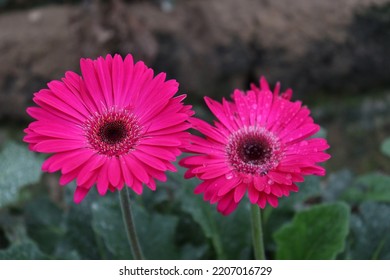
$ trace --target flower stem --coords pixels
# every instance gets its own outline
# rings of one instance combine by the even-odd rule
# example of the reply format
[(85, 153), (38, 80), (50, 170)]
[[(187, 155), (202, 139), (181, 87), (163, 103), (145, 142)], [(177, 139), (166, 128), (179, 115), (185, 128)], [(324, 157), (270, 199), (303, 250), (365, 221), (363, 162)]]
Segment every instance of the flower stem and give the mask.
[(252, 231), (252, 235), (254, 250), (255, 259), (258, 260), (265, 260), (265, 254), (264, 247), (263, 234), (261, 218), (261, 212), (259, 206), (255, 204), (251, 204), (251, 209)]
[(119, 193), (121, 208), (122, 212), (123, 220), (126, 230), (128, 239), (132, 252), (133, 258), (136, 260), (142, 260), (144, 259), (141, 247), (138, 238), (133, 217), (131, 210), (130, 199), (128, 188), (125, 186)]

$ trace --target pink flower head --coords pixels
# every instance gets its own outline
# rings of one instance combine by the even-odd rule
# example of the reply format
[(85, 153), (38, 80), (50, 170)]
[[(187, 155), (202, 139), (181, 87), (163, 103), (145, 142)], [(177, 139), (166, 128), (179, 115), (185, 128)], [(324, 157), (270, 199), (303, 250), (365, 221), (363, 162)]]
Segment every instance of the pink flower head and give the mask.
[(75, 203), (81, 202), (95, 183), (100, 195), (104, 195), (109, 190), (122, 189), (125, 183), (138, 194), (142, 193), (144, 184), (152, 190), (156, 188), (155, 179), (162, 181), (166, 180), (165, 170), (176, 171), (175, 167), (171, 163), (181, 153), (181, 149), (189, 144), (189, 134), (184, 131), (191, 126), (187, 121), (193, 113), (190, 106), (184, 106), (182, 102), (186, 95), (174, 97), (178, 89), (178, 83), (174, 80), (165, 81), (166, 76), (163, 72), (154, 77), (153, 71), (142, 62), (134, 63), (131, 55), (127, 55), (124, 60), (118, 55), (107, 55), (106, 58), (100, 57), (96, 60), (86, 59), (80, 61), (82, 76), (68, 71), (62, 81), (53, 81), (48, 84), (48, 89), (43, 89), (36, 93), (33, 100), (39, 106), (27, 108), (28, 114), (35, 119), (25, 130), (24, 140), (32, 151), (54, 154), (43, 163), (42, 170), (50, 172), (61, 171), (60, 185), (64, 185), (76, 179), (77, 187), (74, 196)]
[(277, 208), (279, 197), (288, 196), (290, 191), (297, 192), (298, 188), (295, 183), (304, 181), (304, 175), (325, 175), (325, 169), (315, 164), (325, 161), (331, 157), (323, 151), (329, 147), (325, 139), (317, 138), (307, 139), (321, 129), (309, 115), (310, 111), (298, 101), (294, 102), (290, 101), (292, 94), (291, 88), (279, 96), (280, 84), (277, 85), (272, 93), (266, 80), (261, 77), (260, 88), (253, 85), (246, 93), (236, 89), (232, 95), (233, 103), (223, 99), (222, 105), (206, 96), (205, 100), (209, 108), (218, 119), (213, 126), (201, 120), (194, 118), (189, 119), (193, 127), (203, 133), (206, 137), (191, 136), (192, 145), (186, 150), (197, 155), (184, 158), (180, 162), (181, 166), (188, 167), (185, 178), (197, 177), (204, 181), (195, 188), (195, 194), (203, 193), (205, 200), (211, 203), (218, 203), (217, 210), (226, 216), (234, 210), (247, 192), (251, 203), (263, 208), (268, 204)]

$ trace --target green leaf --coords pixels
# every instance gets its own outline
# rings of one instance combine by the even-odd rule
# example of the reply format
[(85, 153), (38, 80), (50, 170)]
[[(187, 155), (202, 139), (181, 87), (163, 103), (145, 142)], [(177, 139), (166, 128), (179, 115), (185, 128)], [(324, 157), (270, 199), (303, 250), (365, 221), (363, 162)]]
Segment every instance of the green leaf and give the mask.
[(137, 224), (137, 230), (143, 250), (147, 259), (178, 259), (178, 250), (174, 242), (175, 238), (175, 232), (178, 222), (178, 218), (171, 215), (163, 215), (156, 213), (149, 213), (143, 208), (135, 204), (134, 211)]
[[(213, 246), (216, 252), (218, 259), (224, 259), (226, 258), (221, 241), (219, 231), (216, 223), (216, 219), (221, 217), (215, 215), (216, 210), (211, 207), (209, 203), (204, 201), (202, 196), (193, 194), (194, 186), (189, 186), (189, 184), (184, 184), (180, 190), (180, 195), (181, 207), (184, 212), (189, 214), (193, 219), (201, 228), (206, 238), (210, 239)], [(193, 185), (199, 183), (199, 180), (195, 179), (192, 179)]]
[(55, 253), (57, 247), (65, 235), (64, 218), (63, 211), (50, 201), (48, 197), (38, 197), (38, 198), (28, 202), (25, 208), (25, 214), (27, 230), (29, 236), (40, 245), (40, 248), (46, 253), (51, 255)]
[(248, 199), (243, 199), (240, 203), (237, 209), (228, 216), (224, 216), (219, 213), (215, 210), (213, 215), (217, 217), (216, 218), (219, 232), (221, 233), (221, 237), (222, 245), (224, 249), (227, 259), (247, 259), (251, 258), (252, 244), (251, 234), (250, 211), (250, 205)]
[(358, 178), (352, 188), (347, 189), (343, 196), (344, 200), (355, 202), (371, 201), (384, 202), (390, 202), (390, 176), (384, 174), (378, 173), (371, 173)]
[(386, 139), (382, 142), (381, 147), (381, 152), (385, 155), (390, 157), (390, 137)]
[(181, 203), (181, 208), (183, 212), (188, 213), (201, 228), (205, 237), (209, 239), (215, 251), (217, 259), (247, 259), (251, 257), (251, 231), (249, 207), (249, 202), (244, 200), (240, 204), (234, 212), (228, 216), (224, 216), (217, 211), (215, 206), (209, 204), (209, 202), (204, 201), (202, 195), (195, 195), (193, 192), (194, 188), (201, 182), (195, 178), (188, 180), (183, 179), (184, 169), (179, 166), (177, 176), (170, 175), (170, 179), (178, 184), (178, 198)]
[(126, 233), (121, 214), (121, 210), (119, 205), (119, 201), (115, 201), (112, 197), (105, 196), (107, 197), (102, 197), (95, 201), (92, 205), (92, 226), (95, 233), (102, 241), (106, 247), (115, 259), (128, 259), (132, 258), (130, 248), (128, 244)]
[(46, 255), (42, 253), (38, 247), (34, 242), (27, 240), (25, 240), (25, 241), (21, 243), (17, 243), (13, 244), (8, 248), (4, 250), (0, 250), (0, 260), (34, 260), (49, 259)]
[(297, 213), (292, 222), (286, 225), (276, 232), (274, 236), (277, 244), (277, 259), (335, 259), (338, 253), (342, 252), (345, 244), (345, 239), (348, 233), (349, 217), (349, 207), (343, 203), (334, 203), (315, 206), (308, 209)]
[(33, 153), (28, 151), (27, 147), (10, 142), (8, 142), (5, 146), (0, 154), (0, 196), (0, 208), (17, 202), (19, 198), (19, 192), (22, 187), (28, 184), (36, 183), (40, 179), (41, 173), (40, 167), (43, 161), (43, 160), (39, 158)]
[(323, 202), (324, 201), (329, 202), (333, 202), (339, 200), (342, 196), (346, 189), (349, 189), (352, 184), (354, 177), (353, 179), (353, 174), (348, 170), (342, 170), (337, 172), (330, 174), (325, 187), (322, 193)]
[[(102, 253), (100, 249), (96, 235), (92, 228), (91, 221), (92, 223), (92, 217), (91, 204), (97, 197), (93, 191), (90, 192), (81, 204), (74, 204), (73, 201), (69, 201), (68, 205), (70, 206), (67, 212), (66, 212), (64, 221), (66, 230), (65, 237), (60, 246), (64, 252), (72, 252), (71, 256), (75, 256), (77, 255), (82, 259), (98, 259), (102, 258)], [(67, 200), (74, 194), (69, 186), (66, 190), (66, 196)], [(73, 191), (75, 186), (73, 184)]]
[(194, 260), (201, 259), (203, 255), (204, 256), (208, 249), (208, 246), (206, 245), (197, 246), (197, 247), (190, 244), (185, 244), (185, 245), (181, 247), (181, 259), (186, 260)]
[(351, 220), (351, 228), (349, 252), (349, 258), (356, 259), (390, 259), (390, 218), (390, 206), (382, 203), (366, 202), (359, 206), (357, 213), (352, 215)]
[(6, 238), (11, 244), (24, 242), (24, 241), (28, 239), (28, 237), (25, 224), (25, 220), (23, 216), (17, 214), (11, 213), (9, 212), (11, 211), (0, 211), (0, 227), (4, 233), (4, 234)]
[[(147, 259), (177, 259), (178, 255), (178, 251), (174, 243), (174, 236), (178, 221), (178, 217), (148, 212), (143, 208), (133, 201), (132, 208), (137, 231), (144, 254)], [(105, 245), (113, 256), (118, 259), (127, 259), (131, 258), (131, 253), (122, 219), (120, 204), (116, 195), (106, 195), (95, 202), (92, 207), (93, 219), (92, 225), (95, 232), (103, 241)]]

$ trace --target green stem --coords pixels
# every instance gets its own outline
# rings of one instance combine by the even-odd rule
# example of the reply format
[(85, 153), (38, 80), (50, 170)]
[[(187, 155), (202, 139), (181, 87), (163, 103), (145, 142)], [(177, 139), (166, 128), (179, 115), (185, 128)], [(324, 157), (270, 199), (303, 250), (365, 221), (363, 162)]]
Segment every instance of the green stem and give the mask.
[(265, 260), (264, 243), (263, 239), (263, 235), (261, 219), (261, 212), (259, 206), (255, 204), (251, 204), (251, 210), (252, 230), (252, 234), (254, 250), (255, 259), (260, 260)]
[(131, 211), (130, 198), (128, 190), (128, 187), (124, 186), (124, 188), (120, 191), (119, 192), (120, 201), (122, 212), (123, 220), (126, 230), (128, 239), (132, 252), (133, 258), (137, 260), (142, 260), (144, 259), (140, 244), (138, 238), (136, 231), (135, 224), (133, 218), (132, 212)]

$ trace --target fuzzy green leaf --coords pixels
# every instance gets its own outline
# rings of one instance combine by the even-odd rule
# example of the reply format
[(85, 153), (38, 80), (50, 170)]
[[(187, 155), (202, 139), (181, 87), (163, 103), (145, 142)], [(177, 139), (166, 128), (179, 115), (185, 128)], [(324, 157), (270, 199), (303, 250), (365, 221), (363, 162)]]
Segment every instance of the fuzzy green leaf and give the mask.
[[(77, 252), (70, 255), (79, 255), (83, 259), (99, 259), (104, 257), (104, 253), (99, 246), (99, 241), (91, 225), (92, 217), (91, 204), (97, 197), (94, 192), (90, 192), (81, 204), (74, 204), (73, 201), (69, 201), (70, 207), (66, 213), (64, 222), (66, 230), (65, 237), (61, 245), (62, 250), (69, 252)], [(68, 187), (66, 199), (74, 195)]]
[(40, 197), (36, 199), (28, 202), (25, 209), (25, 218), (28, 236), (39, 244), (43, 252), (51, 255), (55, 254), (58, 246), (65, 236), (64, 218), (63, 211), (46, 197)]
[(390, 137), (386, 139), (382, 142), (381, 147), (381, 152), (385, 155), (390, 157)]
[(119, 205), (119, 201), (115, 202), (112, 197), (103, 197), (92, 203), (92, 226), (95, 233), (98, 237), (98, 239), (101, 239), (104, 244), (115, 259), (128, 259), (132, 258), (126, 235), (125, 228), (122, 221), (121, 210)]
[[(175, 231), (178, 221), (177, 217), (148, 212), (136, 203), (132, 203), (132, 209), (137, 231), (144, 254), (147, 259), (176, 259), (178, 256), (178, 252), (174, 242), (174, 237)], [(93, 220), (92, 223), (94, 231), (102, 240), (115, 259), (127, 259), (131, 258), (131, 253), (123, 223), (121, 210), (117, 195), (107, 195), (101, 198), (92, 205)]]
[(28, 151), (27, 147), (12, 142), (8, 142), (4, 147), (0, 155), (0, 197), (0, 208), (17, 202), (19, 198), (19, 192), (22, 187), (29, 184), (35, 183), (40, 179), (41, 173), (40, 167), (43, 161), (33, 153)]
[(338, 253), (342, 251), (344, 247), (346, 237), (348, 233), (349, 217), (349, 207), (343, 203), (334, 203), (315, 206), (308, 209), (297, 213), (292, 222), (279, 229), (274, 235), (277, 245), (277, 259), (335, 259)]
[(49, 259), (46, 255), (42, 253), (38, 247), (34, 242), (27, 240), (24, 241), (20, 243), (18, 243), (13, 244), (8, 248), (4, 250), (0, 250), (0, 260), (36, 260)]
[(250, 205), (248, 200), (244, 199), (240, 203), (237, 209), (228, 216), (224, 216), (219, 213), (215, 210), (215, 215), (219, 215), (216, 218), (218, 226), (219, 231), (221, 234), (221, 240), (227, 259), (247, 259), (251, 258), (252, 243), (251, 234), (250, 211), (249, 207)]
[(345, 200), (355, 202), (371, 201), (384, 202), (390, 202), (390, 176), (384, 174), (378, 173), (371, 173), (358, 178), (352, 188), (347, 189), (343, 196)]
[(351, 218), (351, 230), (349, 256), (347, 257), (354, 259), (390, 259), (390, 212), (390, 206), (382, 203), (366, 202), (359, 206), (357, 214), (353, 214)]
[[(193, 192), (194, 187), (187, 184), (180, 190), (180, 199), (183, 211), (189, 214), (193, 219), (201, 228), (204, 234), (211, 242), (217, 255), (217, 259), (224, 259), (226, 258), (220, 238), (220, 234), (216, 222), (216, 218), (219, 218), (215, 212), (217, 211), (211, 207), (209, 203), (205, 202), (201, 195), (195, 195)], [(191, 179), (195, 183), (199, 183), (199, 181), (195, 179)]]

